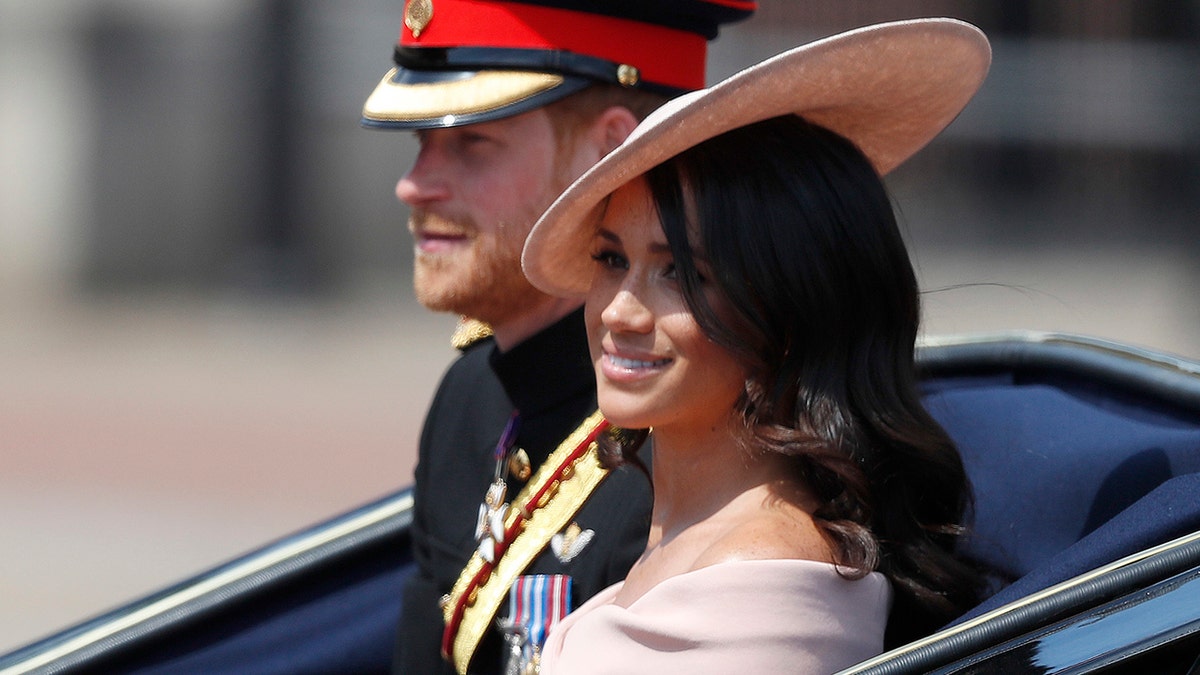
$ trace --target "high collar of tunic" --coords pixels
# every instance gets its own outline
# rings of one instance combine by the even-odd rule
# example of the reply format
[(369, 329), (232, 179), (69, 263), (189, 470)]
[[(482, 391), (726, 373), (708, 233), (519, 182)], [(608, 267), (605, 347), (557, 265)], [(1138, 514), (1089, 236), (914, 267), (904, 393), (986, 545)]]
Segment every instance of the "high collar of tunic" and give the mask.
[(500, 380), (508, 396), (524, 418), (540, 414), (564, 401), (594, 392), (594, 371), (589, 353), (582, 308), (578, 309), (557, 322), (506, 352), (502, 352), (493, 344), (489, 359), (490, 365)]

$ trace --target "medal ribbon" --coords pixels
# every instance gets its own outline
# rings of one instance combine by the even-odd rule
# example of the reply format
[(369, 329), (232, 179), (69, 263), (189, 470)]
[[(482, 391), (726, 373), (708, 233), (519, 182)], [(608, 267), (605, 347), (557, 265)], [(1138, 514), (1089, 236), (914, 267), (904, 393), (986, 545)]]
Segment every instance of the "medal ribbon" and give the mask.
[(572, 581), (570, 575), (524, 575), (519, 577), (510, 589), (509, 615), (513, 624), (526, 626), (528, 643), (539, 650), (544, 646), (548, 632), (571, 611), (571, 589)]
[(519, 411), (514, 410), (510, 417), (494, 450), (494, 457), (497, 463), (494, 479), (498, 480), (501, 478), (503, 466), (508, 454), (515, 445), (517, 433), (519, 429)]

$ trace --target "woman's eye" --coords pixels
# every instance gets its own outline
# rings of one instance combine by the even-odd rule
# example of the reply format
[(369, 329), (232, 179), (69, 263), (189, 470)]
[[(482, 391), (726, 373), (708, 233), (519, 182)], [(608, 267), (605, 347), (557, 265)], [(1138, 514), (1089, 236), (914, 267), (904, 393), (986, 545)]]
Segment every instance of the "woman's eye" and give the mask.
[(600, 251), (592, 254), (592, 258), (603, 267), (614, 269), (628, 269), (628, 262), (620, 255), (612, 251)]
[[(663, 272), (663, 277), (669, 280), (678, 281), (679, 277), (679, 270), (673, 262), (666, 265)], [(702, 284), (707, 283), (707, 277), (701, 270), (697, 269), (696, 272), (696, 280)]]

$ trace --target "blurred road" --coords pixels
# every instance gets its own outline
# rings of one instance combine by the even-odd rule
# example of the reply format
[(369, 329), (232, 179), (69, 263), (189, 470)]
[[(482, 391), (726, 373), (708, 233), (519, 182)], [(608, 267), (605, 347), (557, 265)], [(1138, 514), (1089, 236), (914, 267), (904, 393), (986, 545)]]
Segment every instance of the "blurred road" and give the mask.
[(447, 342), (454, 320), (412, 308), (406, 296), (363, 303), (312, 305), (266, 305), (228, 300), (161, 297), (0, 308), (0, 551), (0, 653), (410, 483), (419, 425), (439, 374), (454, 353)]

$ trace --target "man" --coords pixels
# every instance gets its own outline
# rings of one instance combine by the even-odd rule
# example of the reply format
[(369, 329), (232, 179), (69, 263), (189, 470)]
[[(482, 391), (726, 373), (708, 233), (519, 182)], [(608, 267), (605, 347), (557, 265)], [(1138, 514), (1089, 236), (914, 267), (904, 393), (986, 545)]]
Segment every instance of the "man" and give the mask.
[(362, 120), (367, 127), (415, 130), (421, 147), (412, 169), (397, 183), (396, 196), (411, 208), (409, 227), (415, 239), (414, 287), (420, 303), (467, 318), (456, 338), (462, 354), (443, 377), (424, 424), (416, 473), (412, 543), (419, 570), (405, 586), (395, 672), (528, 672), (536, 668), (539, 647), (556, 618), (622, 577), (644, 547), (651, 499), (645, 477), (625, 469), (610, 474), (596, 463), (593, 440), (605, 425), (596, 412), (593, 374), (579, 305), (535, 291), (522, 276), (519, 258), (526, 236), (539, 215), (566, 186), (617, 145), (665, 98), (704, 86), (705, 48), (720, 24), (745, 18), (756, 8), (752, 0), (408, 0), (393, 68), (366, 102)]

